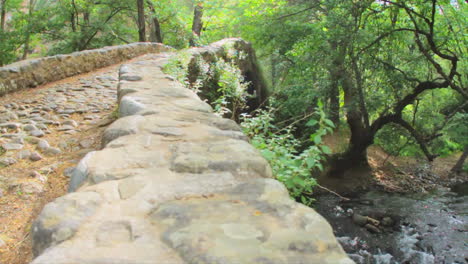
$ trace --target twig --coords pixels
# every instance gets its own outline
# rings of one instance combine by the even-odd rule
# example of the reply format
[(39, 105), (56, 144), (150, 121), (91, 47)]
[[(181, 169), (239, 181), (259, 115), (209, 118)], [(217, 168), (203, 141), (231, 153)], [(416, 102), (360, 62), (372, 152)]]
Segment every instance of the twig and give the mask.
[(351, 199), (344, 197), (337, 193), (325, 187), (320, 185), (321, 184), (317, 184), (318, 187), (333, 194), (346, 201), (350, 201)]
[(15, 244), (14, 248), (16, 248), (26, 240), (30, 234), (29, 232), (28, 232), (21, 241), (20, 241), (16, 244)]

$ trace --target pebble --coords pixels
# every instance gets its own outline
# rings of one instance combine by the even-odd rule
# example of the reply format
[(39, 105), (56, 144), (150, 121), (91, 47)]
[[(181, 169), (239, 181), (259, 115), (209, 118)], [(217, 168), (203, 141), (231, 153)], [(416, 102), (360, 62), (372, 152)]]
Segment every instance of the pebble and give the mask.
[(61, 125), (66, 126), (71, 126), (75, 128), (78, 127), (78, 123), (74, 120), (67, 120), (61, 123), (63, 124)]
[(62, 151), (60, 149), (52, 147), (47, 148), (44, 152), (45, 154), (50, 155), (56, 155), (61, 154)]
[(45, 134), (46, 133), (41, 130), (36, 130), (38, 129), (31, 131), (29, 133), (30, 135), (35, 137), (39, 137), (39, 138), (44, 136)]
[(91, 147), (93, 145), (94, 141), (91, 139), (85, 139), (83, 140), (79, 143), (81, 147), (86, 149)]
[(22, 144), (12, 143), (6, 143), (2, 145), (3, 149), (8, 150), (6, 151), (13, 150), (21, 150), (24, 146)]
[(30, 158), (31, 154), (32, 153), (28, 150), (21, 150), (21, 151), (17, 153), (18, 160), (19, 159), (26, 159)]
[(4, 124), (0, 124), (0, 127), (4, 127), (8, 129), (18, 129), (21, 125), (17, 123), (2, 123)]
[(38, 161), (43, 159), (43, 158), (39, 153), (35, 152), (31, 153), (31, 154), (29, 158), (32, 161)]
[(42, 123), (36, 125), (38, 129), (45, 130), (49, 129), (48, 128), (45, 124), (40, 124)]
[(24, 145), (24, 137), (22, 136), (16, 136), (18, 137), (13, 137), (10, 143), (13, 143), (20, 144)]
[(27, 124), (23, 126), (23, 130), (26, 131), (32, 131), (37, 130), (37, 127), (35, 125), (29, 124)]
[(15, 158), (7, 157), (3, 157), (5, 158), (0, 158), (0, 167), (3, 166), (10, 166), (18, 162), (16, 161), (18, 160), (13, 159)]
[(38, 194), (43, 192), (44, 190), (44, 188), (42, 184), (35, 182), (26, 182), (21, 184), (21, 189), (23, 193), (30, 194)]
[(49, 148), (50, 146), (50, 144), (45, 140), (40, 140), (37, 144), (38, 148), (41, 150), (45, 150)]
[(61, 131), (65, 131), (74, 130), (74, 127), (70, 125), (64, 125), (56, 130)]
[(29, 175), (31, 178), (37, 178), (42, 175), (38, 172), (36, 171), (31, 171)]

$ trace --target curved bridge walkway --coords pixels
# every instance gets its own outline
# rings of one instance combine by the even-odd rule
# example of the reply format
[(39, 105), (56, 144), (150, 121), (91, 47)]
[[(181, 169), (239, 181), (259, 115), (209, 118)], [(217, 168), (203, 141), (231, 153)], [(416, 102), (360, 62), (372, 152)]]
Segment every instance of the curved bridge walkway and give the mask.
[(33, 250), (35, 257), (33, 264), (97, 264), (118, 263), (133, 264), (222, 263), (349, 264), (354, 262), (348, 259), (336, 240), (329, 224), (313, 210), (291, 200), (284, 186), (273, 179), (269, 165), (249, 143), (235, 122), (214, 115), (210, 106), (199, 99), (197, 95), (163, 73), (161, 68), (167, 61), (170, 54), (151, 55), (152, 59), (139, 61), (120, 67), (118, 97), (120, 118), (104, 131), (102, 139), (103, 150), (88, 153), (80, 162), (73, 172), (70, 183), (70, 193), (46, 205), (32, 227)]

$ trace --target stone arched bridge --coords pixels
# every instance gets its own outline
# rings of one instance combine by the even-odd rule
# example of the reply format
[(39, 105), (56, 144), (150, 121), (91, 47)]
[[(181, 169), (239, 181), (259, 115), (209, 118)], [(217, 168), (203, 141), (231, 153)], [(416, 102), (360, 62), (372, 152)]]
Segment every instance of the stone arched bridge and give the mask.
[[(89, 63), (87, 71), (146, 53), (156, 53), (143, 60), (120, 66), (118, 93), (119, 118), (105, 130), (102, 139), (102, 150), (91, 152), (84, 157), (73, 172), (70, 182), (70, 192), (45, 206), (31, 227), (34, 256), (33, 264), (124, 264), (231, 263), (352, 264), (338, 243), (329, 224), (312, 209), (292, 200), (284, 186), (275, 179), (268, 164), (250, 144), (236, 122), (213, 115), (211, 107), (193, 92), (162, 72), (162, 67), (172, 54), (170, 48), (155, 44), (136, 44), (44, 59), (0, 68), (0, 91), (4, 93), (37, 85), (80, 73), (81, 69), (75, 66)], [(226, 42), (247, 44), (241, 40), (231, 39), (215, 44), (207, 49), (222, 49)]]

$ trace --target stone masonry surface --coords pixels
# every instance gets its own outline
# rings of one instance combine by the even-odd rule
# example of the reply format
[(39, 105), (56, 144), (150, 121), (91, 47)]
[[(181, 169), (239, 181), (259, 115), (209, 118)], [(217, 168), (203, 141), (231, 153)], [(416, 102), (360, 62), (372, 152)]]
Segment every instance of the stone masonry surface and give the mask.
[(65, 55), (60, 55), (22, 61), (2, 67), (0, 67), (0, 96), (7, 93), (21, 89), (28, 88), (32, 88), (47, 83), (63, 79), (75, 75), (92, 71), (96, 69), (115, 64), (144, 54), (164, 52), (172, 50), (172, 48), (161, 44), (153, 43), (135, 43), (126, 45), (107, 47), (99, 49), (83, 51)]
[(312, 209), (291, 200), (285, 187), (273, 178), (269, 165), (250, 144), (234, 121), (221, 118), (212, 113), (212, 108), (193, 92), (163, 73), (161, 69), (171, 54), (154, 55), (152, 60), (141, 61), (121, 66), (118, 93), (120, 118), (103, 132), (103, 150), (88, 153), (74, 170), (70, 184), (70, 193), (46, 205), (32, 227), (33, 249), (36, 257), (32, 264), (176, 264), (181, 263), (246, 264), (252, 263), (317, 264), (352, 264), (338, 243), (329, 224)]

